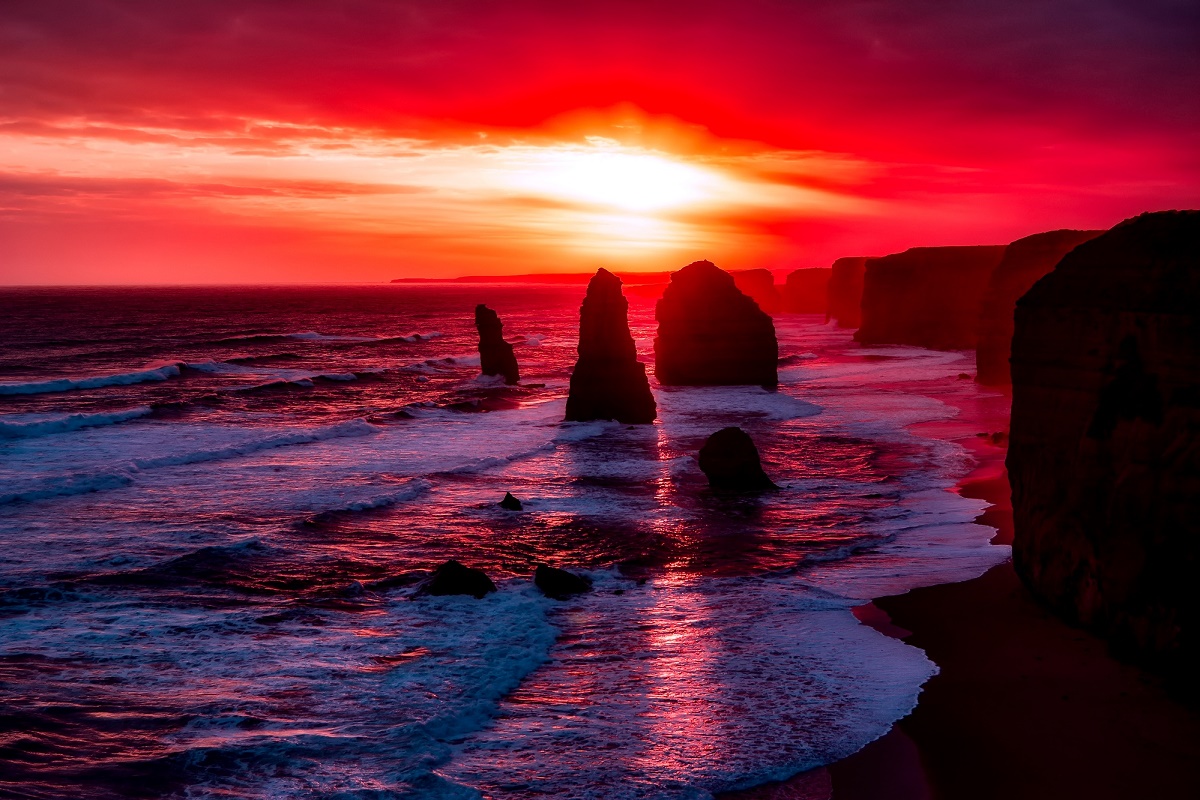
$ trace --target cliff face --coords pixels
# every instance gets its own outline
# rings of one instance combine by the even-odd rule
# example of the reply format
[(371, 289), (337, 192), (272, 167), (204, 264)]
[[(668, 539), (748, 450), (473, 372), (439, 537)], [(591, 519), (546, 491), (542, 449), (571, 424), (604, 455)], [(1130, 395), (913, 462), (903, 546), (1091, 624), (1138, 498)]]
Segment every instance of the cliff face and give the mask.
[(655, 345), (657, 378), (665, 385), (777, 385), (778, 347), (772, 320), (752, 300), (737, 289), (731, 276), (708, 261), (698, 261), (676, 272), (656, 307), (656, 318), (659, 324)]
[(1200, 595), (1195, 591), (1200, 561), (1200, 211), (1149, 213), (1126, 222), (1071, 251), (1017, 303), (1012, 356), (1013, 401), (1008, 470), (1012, 484), (1015, 528), (1014, 565), (1032, 591), (1064, 616), (1109, 637), (1118, 648), (1170, 667), (1193, 671), (1200, 666)]
[(781, 310), (782, 305), (780, 294), (776, 287), (773, 274), (767, 269), (733, 271), (729, 273), (733, 278), (735, 286), (744, 294), (754, 300), (761, 310), (769, 314), (774, 314)]
[(601, 268), (590, 281), (580, 314), (579, 357), (571, 377), (566, 412), (566, 421), (613, 420), (628, 424), (651, 423), (656, 417), (656, 404), (649, 387), (644, 365), (637, 360), (636, 348), (628, 326), (628, 302), (622, 294), (621, 279)]
[(783, 310), (791, 313), (822, 314), (827, 313), (828, 301), (828, 290), (833, 270), (829, 268), (798, 269), (788, 274), (783, 291)]
[(1051, 271), (1063, 256), (1080, 244), (1099, 235), (1104, 231), (1058, 230), (1034, 235), (1012, 242), (1007, 248), (1003, 258), (992, 274), (983, 298), (979, 324), (977, 354), (978, 382), (989, 385), (1004, 385), (1010, 383), (1009, 358), (1013, 333), (1013, 316), (1017, 300), (1029, 290), (1037, 280)]
[(1004, 254), (1005, 246), (917, 248), (867, 261), (864, 280), (861, 324), (854, 339), (866, 344), (906, 344), (938, 349), (967, 349), (976, 347), (981, 301), (991, 275)]
[(516, 384), (519, 380), (519, 371), (512, 345), (504, 341), (502, 333), (502, 324), (497, 313), (481, 303), (475, 310), (475, 323), (479, 336), (479, 349), (481, 360), (481, 371), (483, 375), (494, 376), (500, 375), (504, 376), (506, 384)]
[(858, 328), (861, 324), (861, 307), (866, 266), (869, 259), (865, 257), (849, 257), (836, 260), (832, 266), (827, 292), (827, 318), (836, 320), (839, 328)]

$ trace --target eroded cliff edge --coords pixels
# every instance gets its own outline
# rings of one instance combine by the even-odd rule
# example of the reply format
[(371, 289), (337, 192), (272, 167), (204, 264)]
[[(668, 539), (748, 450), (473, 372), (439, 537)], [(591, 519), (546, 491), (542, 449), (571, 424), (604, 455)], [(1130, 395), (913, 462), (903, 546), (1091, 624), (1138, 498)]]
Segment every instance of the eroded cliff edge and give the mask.
[(1200, 667), (1197, 578), (1200, 567), (1200, 211), (1145, 213), (1072, 250), (1017, 303), (1012, 354), (1013, 402), (1008, 467), (1013, 492), (1015, 568), (1032, 592), (1066, 618), (1108, 637), (1118, 650), (1180, 674)]

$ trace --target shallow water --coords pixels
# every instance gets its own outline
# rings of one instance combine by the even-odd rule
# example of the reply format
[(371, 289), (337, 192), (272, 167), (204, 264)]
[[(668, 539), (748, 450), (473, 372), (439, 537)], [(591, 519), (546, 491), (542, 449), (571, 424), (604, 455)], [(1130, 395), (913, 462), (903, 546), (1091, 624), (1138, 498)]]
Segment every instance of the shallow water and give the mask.
[[(1003, 403), (958, 375), (974, 371), (969, 354), (858, 346), (814, 317), (780, 316), (781, 389), (657, 387), (660, 421), (652, 426), (561, 422), (583, 287), (385, 286), (381, 287), (4, 291), (0, 362), (0, 757), (7, 762), (0, 788), (33, 796), (346, 797), (699, 797), (792, 774), (853, 753), (910, 710), (934, 667), (921, 652), (858, 624), (848, 609), (869, 597), (977, 574), (1007, 555), (973, 519), (982, 505), (948, 491), (973, 463), (955, 439), (990, 429)], [(709, 493), (694, 456), (707, 434), (732, 423), (751, 432), (780, 491), (752, 499)], [(479, 379), (471, 309), (479, 301), (499, 310), (522, 367), (522, 388)], [(416, 580), (448, 557), (488, 570), (501, 590), (485, 598), (409, 598)], [(591, 574), (597, 591), (566, 603), (544, 599), (529, 584), (533, 566), (542, 561)], [(653, 307), (631, 297), (631, 323), (642, 359), (652, 364)], [(918, 436), (905, 426), (938, 420), (940, 440)], [(506, 490), (526, 503), (520, 514), (496, 507)]]

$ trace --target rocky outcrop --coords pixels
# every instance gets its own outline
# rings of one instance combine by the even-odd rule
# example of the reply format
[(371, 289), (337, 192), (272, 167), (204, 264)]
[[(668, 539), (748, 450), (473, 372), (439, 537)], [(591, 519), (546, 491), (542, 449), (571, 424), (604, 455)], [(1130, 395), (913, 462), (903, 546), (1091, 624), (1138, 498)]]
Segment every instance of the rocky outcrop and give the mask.
[(923, 247), (867, 261), (864, 278), (861, 325), (854, 339), (865, 344), (899, 344), (941, 349), (970, 349), (976, 346), (982, 297), (992, 273), (1004, 255), (1005, 246), (973, 246), (969, 247)]
[(827, 295), (827, 319), (835, 319), (838, 328), (858, 328), (861, 324), (861, 308), (866, 265), (870, 259), (863, 257), (848, 257), (836, 260), (832, 266)]
[(514, 496), (509, 492), (506, 492), (504, 498), (499, 502), (499, 506), (505, 510), (518, 511), (523, 510), (523, 505), (519, 499)]
[(479, 349), (481, 360), (481, 373), (486, 376), (503, 376), (507, 385), (516, 384), (519, 380), (519, 371), (512, 345), (504, 341), (502, 333), (502, 323), (497, 313), (481, 303), (475, 307), (475, 323), (479, 336)]
[(1065, 617), (1107, 636), (1122, 651), (1193, 674), (1200, 665), (1200, 596), (1195, 589), (1200, 563), (1200, 211), (1145, 214), (1073, 249), (1017, 303), (1012, 355), (1013, 403), (1007, 467), (1012, 485), (1015, 533), (1013, 552), (1015, 569), (1032, 592)]
[(1007, 247), (1003, 258), (992, 274), (982, 300), (977, 347), (977, 381), (987, 385), (1004, 385), (1010, 383), (1009, 359), (1013, 332), (1013, 316), (1017, 300), (1029, 290), (1037, 280), (1051, 271), (1063, 256), (1080, 244), (1099, 235), (1104, 231), (1057, 230), (1033, 235), (1014, 241)]
[(455, 560), (450, 560), (437, 568), (426, 582), (419, 588), (413, 597), (432, 596), (469, 595), (478, 599), (498, 589), (483, 571), (467, 567)]
[(592, 581), (584, 576), (580, 576), (564, 570), (541, 564), (536, 567), (534, 578), (534, 583), (543, 594), (554, 599), (566, 599), (572, 596), (588, 592), (592, 589)]
[(728, 273), (733, 277), (735, 285), (741, 292), (754, 300), (761, 310), (769, 314), (776, 314), (782, 307), (780, 294), (775, 284), (773, 274), (766, 269), (732, 271)]
[(628, 326), (628, 302), (622, 294), (621, 279), (601, 268), (590, 282), (581, 308), (578, 350), (579, 357), (570, 381), (570, 390), (566, 408), (566, 421), (613, 420), (629, 424), (644, 424), (653, 422), (657, 415), (655, 401), (649, 387), (644, 365), (638, 361), (635, 345)]
[(783, 292), (783, 310), (790, 313), (815, 314), (826, 314), (828, 305), (828, 290), (833, 270), (829, 268), (797, 269), (788, 274)]
[(737, 288), (731, 276), (708, 261), (697, 261), (672, 274), (671, 282), (655, 309), (659, 325), (655, 345), (657, 379), (664, 385), (777, 385), (778, 346), (772, 318)]
[(758, 491), (777, 488), (762, 469), (759, 453), (751, 437), (738, 427), (728, 427), (711, 434), (699, 452), (699, 466), (708, 479), (711, 487), (715, 489), (741, 491)]

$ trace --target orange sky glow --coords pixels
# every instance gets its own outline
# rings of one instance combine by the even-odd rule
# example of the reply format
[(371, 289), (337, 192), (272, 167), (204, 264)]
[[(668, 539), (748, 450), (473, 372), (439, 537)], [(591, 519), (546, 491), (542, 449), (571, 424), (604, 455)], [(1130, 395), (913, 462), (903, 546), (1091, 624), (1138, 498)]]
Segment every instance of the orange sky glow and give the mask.
[(995, 11), (981, 4), (888, 17), (871, 4), (696, 4), (648, 11), (635, 4), (566, 10), (542, 3), (429, 5), (362, 1), (331, 9), (319, 3), (74, 3), (68, 22), (49, 3), (16, 2), (0, 10), (0, 284), (380, 281), (392, 278), (596, 269), (664, 270), (704, 257), (730, 268), (826, 266), (838, 256), (892, 252), (916, 245), (999, 243), (1051, 227), (1106, 227), (1141, 211), (1200, 205), (1197, 112), (1181, 105), (1182, 95), (1199, 87), (1196, 52), (1173, 37), (1170, 19), (1090, 17), (1062, 36), (1066, 53), (1036, 48), (1055, 31), (996, 25)]

